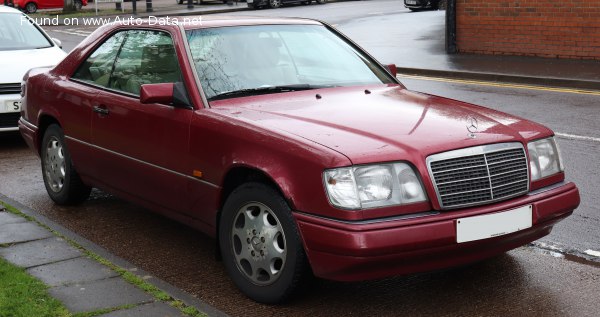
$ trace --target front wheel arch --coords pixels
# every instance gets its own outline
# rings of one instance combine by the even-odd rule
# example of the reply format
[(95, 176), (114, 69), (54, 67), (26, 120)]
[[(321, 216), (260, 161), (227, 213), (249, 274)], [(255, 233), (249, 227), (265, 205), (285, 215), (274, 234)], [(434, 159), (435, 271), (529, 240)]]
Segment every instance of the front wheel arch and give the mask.
[(293, 208), (292, 200), (286, 197), (286, 196), (277, 183), (265, 172), (256, 168), (248, 166), (235, 166), (227, 171), (223, 179), (221, 193), (217, 212), (215, 216), (216, 231), (216, 252), (215, 256), (219, 261), (222, 257), (219, 246), (219, 230), (222, 210), (225, 203), (230, 194), (237, 188), (248, 182), (256, 182), (264, 184), (275, 190), (285, 199), (289, 206)]

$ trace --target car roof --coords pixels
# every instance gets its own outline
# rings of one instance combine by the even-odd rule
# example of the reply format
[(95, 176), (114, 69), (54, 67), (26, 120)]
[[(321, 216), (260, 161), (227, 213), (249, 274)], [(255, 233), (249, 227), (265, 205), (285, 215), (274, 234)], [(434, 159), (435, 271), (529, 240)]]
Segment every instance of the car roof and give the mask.
[(0, 5), (0, 13), (20, 13), (22, 12), (18, 10), (8, 6)]

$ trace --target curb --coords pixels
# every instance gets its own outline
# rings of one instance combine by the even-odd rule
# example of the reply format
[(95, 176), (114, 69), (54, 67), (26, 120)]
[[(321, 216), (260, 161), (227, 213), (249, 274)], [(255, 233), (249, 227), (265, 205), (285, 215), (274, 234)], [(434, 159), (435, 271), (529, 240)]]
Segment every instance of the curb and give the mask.
[(474, 80), (512, 83), (519, 84), (524, 84), (540, 86), (548, 86), (579, 89), (598, 90), (600, 86), (600, 81), (594, 81), (575, 79), (544, 77), (538, 77), (517, 75), (513, 75), (493, 73), (478, 72), (451, 70), (443, 70), (427, 69), (403, 67), (397, 67), (397, 72), (399, 76), (404, 75), (411, 75), (429, 77), (439, 77), (455, 79)]
[[(44, 216), (0, 193), (0, 201), (10, 205), (19, 210), (19, 211), (76, 243), (85, 249), (94, 253), (116, 265), (143, 279), (146, 282), (156, 287), (165, 292), (172, 297), (181, 301), (186, 305), (194, 307), (201, 312), (209, 316), (224, 317), (228, 317), (228, 315), (207, 303), (176, 287), (167, 282), (160, 279), (129, 262), (111, 253), (107, 250)], [(148, 276), (152, 278), (143, 278)], [(135, 268), (135, 271), (131, 270)]]

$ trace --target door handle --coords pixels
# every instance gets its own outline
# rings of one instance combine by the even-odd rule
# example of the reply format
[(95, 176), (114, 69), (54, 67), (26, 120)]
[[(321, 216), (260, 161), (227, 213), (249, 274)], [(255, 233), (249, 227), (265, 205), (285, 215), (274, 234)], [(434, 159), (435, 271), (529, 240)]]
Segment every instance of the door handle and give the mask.
[(109, 114), (109, 110), (104, 106), (94, 106), (93, 109), (93, 111), (102, 115), (107, 115)]

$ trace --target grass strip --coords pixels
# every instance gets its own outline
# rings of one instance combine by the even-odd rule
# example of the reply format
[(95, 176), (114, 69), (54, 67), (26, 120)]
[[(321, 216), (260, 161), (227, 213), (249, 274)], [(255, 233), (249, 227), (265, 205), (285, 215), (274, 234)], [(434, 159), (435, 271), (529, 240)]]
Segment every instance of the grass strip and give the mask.
[(24, 269), (15, 266), (0, 257), (0, 317), (28, 317), (32, 316), (41, 317), (67, 317), (71, 315), (61, 302), (49, 296), (47, 292), (48, 286), (27, 273)]

